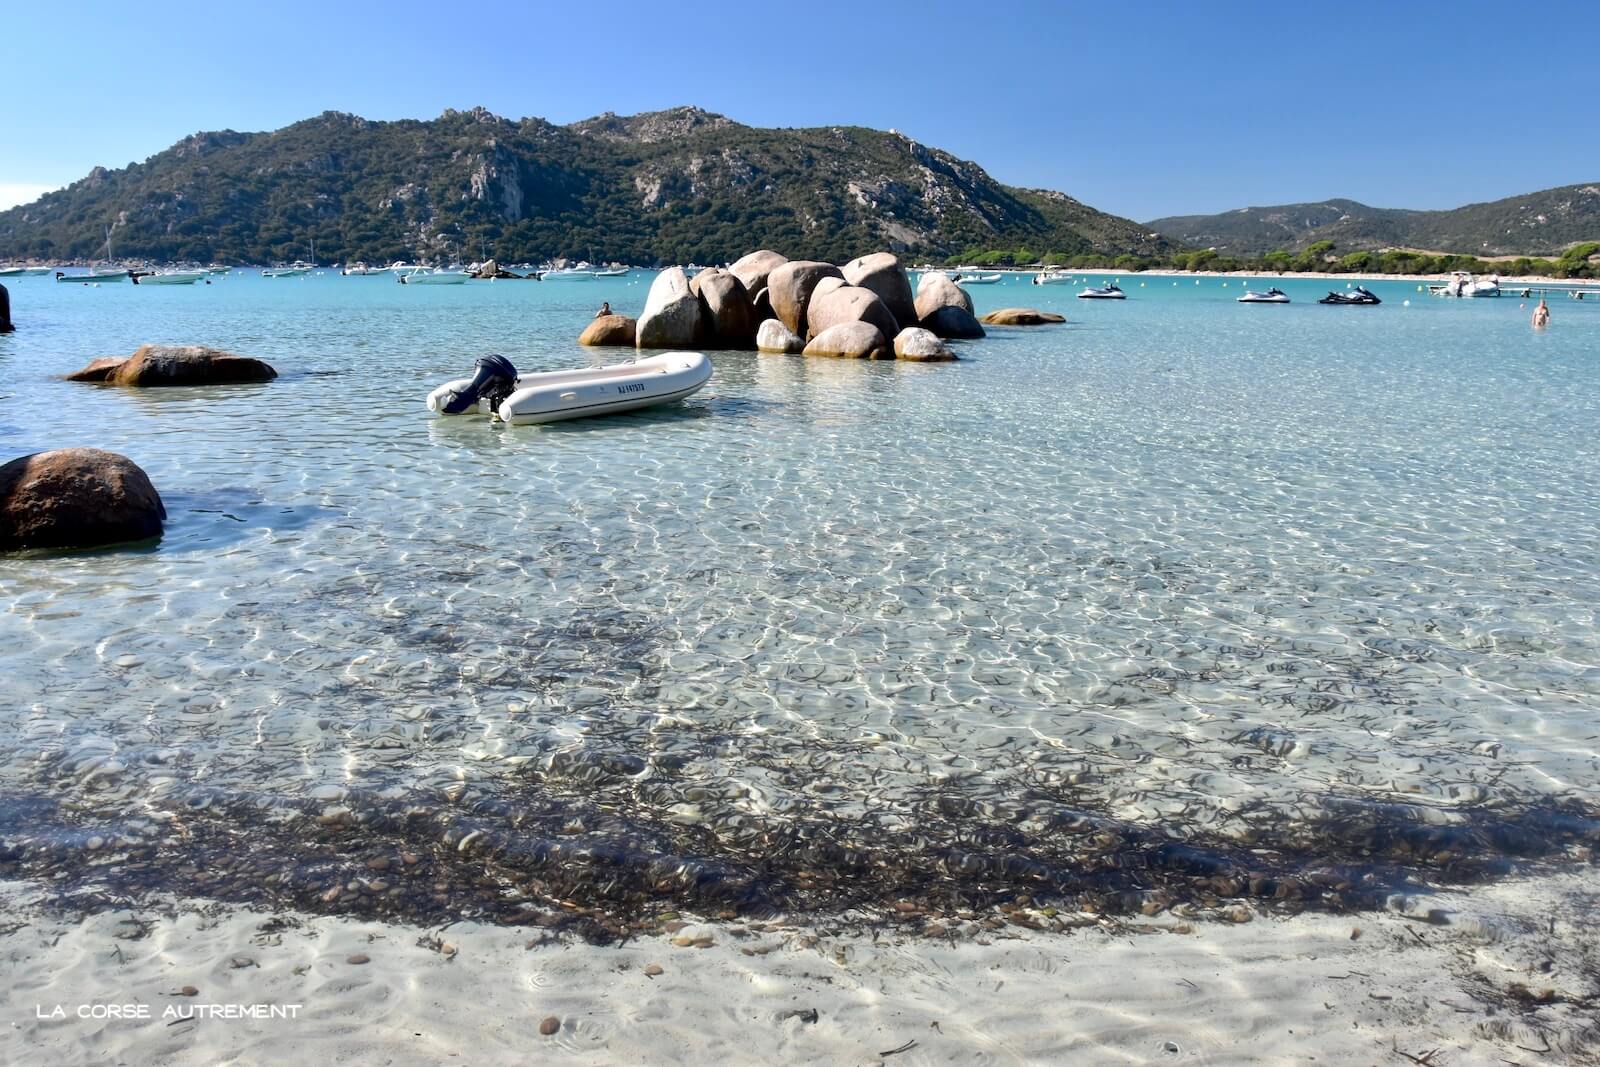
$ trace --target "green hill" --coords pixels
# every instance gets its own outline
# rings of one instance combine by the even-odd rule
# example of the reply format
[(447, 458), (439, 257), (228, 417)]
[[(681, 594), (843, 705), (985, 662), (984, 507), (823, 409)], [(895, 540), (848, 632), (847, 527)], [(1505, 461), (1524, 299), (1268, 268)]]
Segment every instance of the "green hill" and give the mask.
[(1401, 247), (1482, 256), (1553, 256), (1580, 242), (1600, 240), (1600, 185), (1590, 184), (1560, 187), (1441, 212), (1375, 208), (1350, 200), (1337, 199), (1313, 203), (1245, 208), (1214, 215), (1175, 216), (1150, 221), (1146, 227), (1182, 244), (1215, 249), (1235, 256), (1253, 256), (1279, 249), (1301, 249), (1317, 241), (1331, 240), (1344, 251)]
[(323, 261), (484, 258), (531, 262), (559, 256), (638, 263), (723, 262), (759, 247), (838, 262), (883, 247), (930, 259), (972, 248), (1023, 247), (1052, 252), (1161, 255), (1174, 247), (1133, 222), (1094, 210), (1062, 194), (1002, 186), (978, 166), (895, 133), (854, 127), (767, 129), (748, 127), (693, 107), (626, 117), (608, 114), (562, 127), (537, 119), (509, 120), (480, 109), (447, 112), (432, 121), (376, 122), (332, 111), (271, 133), (201, 132), (142, 162), (117, 171), (97, 168), (78, 183), (0, 214), (0, 259), (87, 260), (103, 254), (106, 227), (112, 227), (115, 254), (126, 258), (267, 263), (315, 255)]

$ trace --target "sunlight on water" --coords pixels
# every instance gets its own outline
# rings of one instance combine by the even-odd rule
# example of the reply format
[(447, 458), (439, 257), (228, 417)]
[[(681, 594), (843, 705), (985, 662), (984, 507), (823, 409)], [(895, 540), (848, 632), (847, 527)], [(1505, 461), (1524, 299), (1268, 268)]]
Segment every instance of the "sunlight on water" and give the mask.
[[(953, 365), (863, 364), (717, 352), (712, 386), (678, 408), (540, 428), (429, 418), (423, 396), (491, 350), (530, 371), (600, 360), (571, 342), (601, 300), (636, 313), (649, 277), (408, 289), (383, 278), (227, 279), (209, 287), (12, 285), (17, 335), (0, 339), (0, 458), (72, 444), (123, 451), (150, 472), (172, 515), (159, 548), (0, 563), (0, 821), (15, 870), (70, 870), (72, 885), (179, 884), (220, 895), (410, 912), (519, 914), (561, 896), (617, 909), (671, 899), (752, 908), (866, 905), (911, 892), (952, 901), (1030, 892), (1119, 906), (1257, 895), (1335, 906), (1363, 903), (1408, 877), (1481, 878), (1516, 856), (1558, 855), (1596, 834), (1600, 576), (1600, 310), (1560, 307), (1551, 332), (1534, 336), (1517, 301), (1434, 302), (1401, 282), (1379, 286), (1382, 308), (1319, 308), (1314, 283), (1286, 282), (1295, 305), (1240, 308), (1217, 283), (1138, 289), (1126, 304), (1091, 304), (1017, 280), (973, 291), (980, 308), (1027, 304), (1065, 312), (1067, 327), (994, 330)], [(61, 383), (55, 376), (144, 342), (210, 343), (269, 360), (284, 376), (267, 386), (135, 392)], [(414, 850), (428, 885), (345, 889), (341, 862), (393, 847)]]

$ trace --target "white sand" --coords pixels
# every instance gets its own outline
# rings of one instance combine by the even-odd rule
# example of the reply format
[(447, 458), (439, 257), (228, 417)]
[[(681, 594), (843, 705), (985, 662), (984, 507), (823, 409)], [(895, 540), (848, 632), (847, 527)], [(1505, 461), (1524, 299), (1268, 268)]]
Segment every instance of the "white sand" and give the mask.
[[(916, 1042), (888, 1063), (981, 1062), (1402, 1064), (1435, 1048), (1432, 1065), (1594, 1063), (1600, 1052), (1593, 1007), (1565, 1001), (1523, 1010), (1504, 1007), (1503, 993), (1515, 983), (1568, 998), (1596, 997), (1600, 960), (1592, 876), (1581, 872), (1411, 901), (1413, 915), (1434, 907), (1455, 911), (1449, 926), (1388, 914), (1195, 924), (1192, 934), (1086, 928), (1065, 935), (1003, 930), (953, 944), (920, 938), (807, 935), (783, 930), (737, 932), (731, 925), (690, 926), (677, 937), (711, 936), (710, 948), (676, 947), (665, 936), (610, 949), (540, 938), (539, 930), (462, 925), (434, 931), (304, 916), (279, 933), (262, 933), (269, 915), (215, 906), (102, 913), (78, 924), (41, 915), (34, 887), (0, 887), (2, 1063), (365, 1064), (880, 1062), (880, 1053)], [(301, 1004), (297, 1019), (167, 1022), (165, 1009), (241, 1003)], [(79, 1004), (146, 1005), (147, 1021), (80, 1020)], [(553, 1014), (562, 1022), (557, 1035), (540, 1036), (540, 1022)], [(1187, 928), (1177, 919), (1160, 916), (1141, 926)], [(1567, 914), (1558, 911), (1583, 894), (1592, 905)], [(417, 943), (434, 934), (455, 954)], [(813, 1009), (816, 1022), (782, 1013)], [(59, 1003), (67, 1018), (45, 1019)]]

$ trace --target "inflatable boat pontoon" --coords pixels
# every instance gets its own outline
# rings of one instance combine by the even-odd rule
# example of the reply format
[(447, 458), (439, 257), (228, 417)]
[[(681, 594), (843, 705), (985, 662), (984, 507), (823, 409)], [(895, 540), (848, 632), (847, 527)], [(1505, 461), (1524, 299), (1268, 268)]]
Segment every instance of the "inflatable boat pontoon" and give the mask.
[(428, 396), (428, 409), (446, 415), (478, 413), (495, 415), (513, 425), (542, 423), (628, 411), (684, 399), (701, 389), (711, 377), (712, 365), (703, 353), (671, 353), (602, 367), (518, 375), (512, 363), (496, 354), (477, 360), (475, 376), (447, 382)]

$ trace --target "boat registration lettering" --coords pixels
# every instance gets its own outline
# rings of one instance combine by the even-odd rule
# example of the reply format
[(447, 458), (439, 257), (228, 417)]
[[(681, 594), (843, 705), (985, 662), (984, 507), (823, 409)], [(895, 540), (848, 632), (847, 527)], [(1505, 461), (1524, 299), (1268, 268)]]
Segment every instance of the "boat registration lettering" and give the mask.
[(641, 392), (645, 390), (645, 383), (634, 383), (621, 385), (617, 387), (618, 392), (623, 394)]

